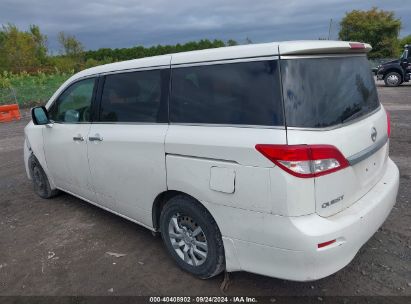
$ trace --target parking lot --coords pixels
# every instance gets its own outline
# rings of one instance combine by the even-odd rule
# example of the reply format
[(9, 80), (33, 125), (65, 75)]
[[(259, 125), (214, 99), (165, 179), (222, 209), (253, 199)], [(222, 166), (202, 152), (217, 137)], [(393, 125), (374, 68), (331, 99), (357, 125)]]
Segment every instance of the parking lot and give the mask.
[[(34, 194), (31, 183), (26, 177), (23, 161), (23, 128), (29, 120), (28, 111), (23, 111), (23, 120), (16, 122), (0, 124), (0, 295), (222, 295), (220, 288), (224, 275), (208, 280), (199, 280), (180, 270), (166, 253), (160, 237), (153, 237), (150, 231), (109, 213), (67, 194), (63, 194), (51, 200), (43, 200)], [(400, 170), (400, 189), (395, 207), (383, 226), (360, 251), (353, 261), (345, 268), (332, 276), (313, 282), (298, 283), (241, 272), (230, 274), (226, 295), (314, 295), (318, 296), (335, 295), (411, 295), (411, 119), (411, 83), (395, 88), (387, 88), (380, 81), (377, 85), (381, 102), (391, 112), (392, 128), (390, 153)]]

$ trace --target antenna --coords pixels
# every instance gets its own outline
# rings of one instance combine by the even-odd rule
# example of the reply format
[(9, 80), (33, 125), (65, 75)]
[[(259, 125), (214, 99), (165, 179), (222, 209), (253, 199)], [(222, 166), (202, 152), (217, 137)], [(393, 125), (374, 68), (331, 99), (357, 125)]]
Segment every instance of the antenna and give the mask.
[(328, 40), (330, 40), (331, 34), (332, 22), (333, 22), (331, 17), (329, 25), (328, 37)]

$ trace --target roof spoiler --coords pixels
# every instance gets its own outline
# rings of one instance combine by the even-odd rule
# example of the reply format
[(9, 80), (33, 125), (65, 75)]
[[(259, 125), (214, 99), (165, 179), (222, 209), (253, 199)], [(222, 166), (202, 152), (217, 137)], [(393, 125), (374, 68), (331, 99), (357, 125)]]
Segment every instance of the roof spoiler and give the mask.
[(279, 51), (280, 55), (300, 55), (323, 54), (340, 54), (363, 53), (368, 53), (372, 48), (370, 44), (358, 42), (338, 41), (326, 41), (321, 40), (317, 41), (298, 41), (281, 44), (279, 46)]

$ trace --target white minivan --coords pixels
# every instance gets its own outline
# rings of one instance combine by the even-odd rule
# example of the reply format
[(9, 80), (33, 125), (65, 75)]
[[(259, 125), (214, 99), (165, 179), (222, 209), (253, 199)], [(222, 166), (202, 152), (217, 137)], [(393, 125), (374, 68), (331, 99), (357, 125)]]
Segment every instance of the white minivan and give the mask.
[(238, 46), (173, 54), (115, 63), (91, 68), (75, 74), (60, 87), (45, 106), (32, 108), (32, 120), (25, 129), (24, 160), (28, 176), (33, 181), (35, 193), (44, 198), (50, 198), (60, 191), (64, 191), (161, 234), (167, 251), (181, 268), (201, 278), (209, 278), (225, 270), (231, 272), (241, 270), (296, 281), (314, 280), (330, 275), (347, 265), (366, 241), (375, 233), (387, 217), (395, 203), (399, 184), (399, 170), (388, 155), (390, 128), (389, 116), (379, 102), (374, 81), (366, 54), (372, 48), (367, 44), (337, 41), (296, 41)]

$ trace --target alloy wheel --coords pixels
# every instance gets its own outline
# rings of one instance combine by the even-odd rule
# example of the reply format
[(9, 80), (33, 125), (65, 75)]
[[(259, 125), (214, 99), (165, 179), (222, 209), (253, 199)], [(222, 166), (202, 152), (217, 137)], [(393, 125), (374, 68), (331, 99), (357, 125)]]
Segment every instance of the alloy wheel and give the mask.
[(196, 266), (200, 266), (206, 261), (208, 252), (208, 242), (202, 229), (190, 216), (178, 214), (174, 214), (170, 220), (168, 228), (168, 236), (175, 251), (180, 258), (189, 265)]
[(396, 75), (390, 74), (392, 75), (390, 75), (387, 77), (387, 81), (390, 85), (395, 86), (397, 85), (399, 81), (399, 77)]

